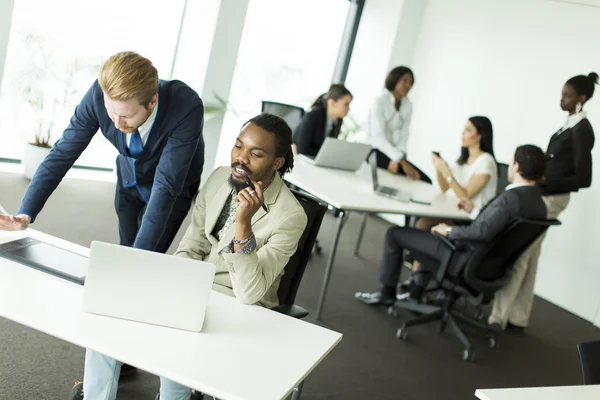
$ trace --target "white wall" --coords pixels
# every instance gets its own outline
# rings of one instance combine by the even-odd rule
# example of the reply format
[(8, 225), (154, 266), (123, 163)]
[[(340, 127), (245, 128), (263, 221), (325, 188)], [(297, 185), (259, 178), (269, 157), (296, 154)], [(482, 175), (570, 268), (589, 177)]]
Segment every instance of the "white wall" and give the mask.
[[(453, 158), (458, 155), (463, 124), (469, 116), (480, 114), (488, 116), (494, 125), (496, 154), (499, 161), (509, 162), (517, 144), (532, 143), (545, 148), (550, 137), (561, 125), (566, 117), (559, 107), (560, 91), (565, 81), (574, 75), (600, 71), (600, 54), (598, 50), (600, 34), (600, 8), (596, 8), (546, 0), (430, 0), (426, 9), (417, 43), (413, 65), (417, 82), (411, 94), (414, 104), (414, 115), (409, 146), (410, 157), (431, 173), (430, 150), (440, 150), (443, 156)], [(600, 220), (595, 213), (600, 192), (600, 152), (597, 145), (593, 153), (595, 161), (593, 187), (574, 195), (568, 209), (561, 216), (562, 226), (550, 230), (543, 247), (536, 287), (537, 294), (599, 325), (600, 289), (600, 247), (596, 243), (600, 235)], [(600, 88), (596, 86), (597, 94), (586, 106), (590, 120), (600, 133)]]
[(1, 86), (5, 63), (10, 31), (14, 1), (12, 0), (2, 0), (0, 3), (0, 84)]
[(362, 123), (366, 121), (367, 112), (370, 104), (383, 88), (386, 75), (389, 71), (390, 60), (396, 41), (396, 33), (400, 28), (399, 24), (405, 0), (390, 1), (386, 0), (367, 0), (365, 4), (345, 84), (354, 96), (350, 114)]

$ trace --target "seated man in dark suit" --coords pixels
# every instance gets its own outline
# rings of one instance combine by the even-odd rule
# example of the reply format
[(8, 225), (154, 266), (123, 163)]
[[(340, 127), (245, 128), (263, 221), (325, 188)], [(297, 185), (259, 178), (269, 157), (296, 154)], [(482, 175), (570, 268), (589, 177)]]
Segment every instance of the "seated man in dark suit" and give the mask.
[[(380, 290), (372, 293), (357, 292), (354, 297), (365, 304), (373, 305), (377, 304), (392, 305), (396, 299), (409, 299), (420, 301), (426, 287), (432, 275), (437, 269), (441, 260), (445, 259), (451, 251), (435, 234), (445, 236), (453, 240), (473, 241), (469, 244), (476, 248), (479, 243), (489, 242), (508, 225), (511, 220), (517, 217), (541, 220), (546, 218), (546, 206), (542, 199), (542, 193), (537, 183), (545, 173), (545, 154), (538, 146), (524, 145), (516, 149), (513, 163), (509, 169), (509, 185), (504, 192), (488, 203), (481, 211), (472, 209), (472, 205), (469, 201), (460, 200), (458, 207), (472, 213), (473, 222), (469, 225), (451, 227), (445, 224), (436, 225), (428, 232), (406, 227), (393, 227), (388, 230), (378, 277), (383, 286)], [(410, 290), (406, 293), (396, 296), (396, 287), (398, 283), (403, 262), (404, 249), (409, 249), (414, 258), (422, 262), (421, 272), (411, 278)], [(467, 248), (453, 265), (460, 268), (460, 259), (466, 260), (472, 250)]]

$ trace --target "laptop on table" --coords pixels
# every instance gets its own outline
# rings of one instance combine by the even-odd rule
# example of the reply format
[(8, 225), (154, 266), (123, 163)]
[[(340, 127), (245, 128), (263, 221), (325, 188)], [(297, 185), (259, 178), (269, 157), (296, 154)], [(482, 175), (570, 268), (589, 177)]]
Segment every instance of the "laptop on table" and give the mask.
[(96, 314), (196, 332), (200, 332), (202, 329), (216, 268), (214, 264), (137, 249), (93, 241), (90, 252), (88, 271), (85, 281), (83, 311)]
[(411, 194), (392, 187), (384, 186), (379, 184), (378, 179), (378, 173), (377, 169), (376, 156), (374, 151), (369, 158), (369, 162), (372, 176), (373, 190), (375, 194), (392, 199), (398, 201), (402, 202), (407, 203), (411, 201)]
[(316, 166), (346, 170), (351, 171), (357, 171), (361, 166), (371, 150), (371, 146), (366, 144), (360, 143), (350, 142), (343, 140), (327, 137), (314, 159), (308, 156), (302, 155), (308, 162)]

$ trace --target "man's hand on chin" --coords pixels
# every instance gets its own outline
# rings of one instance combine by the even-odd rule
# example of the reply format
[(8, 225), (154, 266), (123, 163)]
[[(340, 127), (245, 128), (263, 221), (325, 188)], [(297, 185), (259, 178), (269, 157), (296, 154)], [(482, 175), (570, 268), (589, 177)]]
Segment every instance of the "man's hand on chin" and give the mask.
[(27, 229), (28, 226), (31, 221), (30, 217), (26, 215), (21, 214), (16, 216), (12, 216), (0, 215), (0, 230), (9, 231), (19, 231)]

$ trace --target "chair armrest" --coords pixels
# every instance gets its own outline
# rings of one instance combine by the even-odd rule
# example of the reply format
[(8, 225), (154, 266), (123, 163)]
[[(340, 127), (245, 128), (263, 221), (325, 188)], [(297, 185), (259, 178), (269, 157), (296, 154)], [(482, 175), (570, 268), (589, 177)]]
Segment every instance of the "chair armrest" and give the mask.
[(271, 310), (281, 313), (294, 318), (301, 319), (305, 317), (310, 313), (306, 310), (301, 307), (291, 304), (292, 305), (287, 304), (283, 304), (272, 308)]
[(452, 250), (455, 251), (458, 249), (457, 245), (445, 236), (441, 235), (436, 232), (433, 232), (434, 236), (441, 240), (444, 244)]

